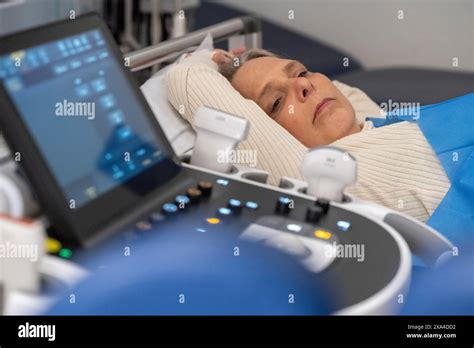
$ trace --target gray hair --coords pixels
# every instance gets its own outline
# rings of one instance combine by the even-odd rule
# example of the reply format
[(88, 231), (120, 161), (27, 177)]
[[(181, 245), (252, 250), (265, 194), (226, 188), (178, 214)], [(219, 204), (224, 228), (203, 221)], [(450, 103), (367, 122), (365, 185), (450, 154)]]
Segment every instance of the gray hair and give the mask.
[(277, 54), (264, 49), (254, 48), (248, 50), (241, 54), (233, 57), (230, 62), (224, 63), (219, 64), (218, 69), (219, 72), (230, 81), (239, 68), (244, 64), (249, 61), (257, 58), (266, 57), (270, 57), (281, 58), (281, 56)]

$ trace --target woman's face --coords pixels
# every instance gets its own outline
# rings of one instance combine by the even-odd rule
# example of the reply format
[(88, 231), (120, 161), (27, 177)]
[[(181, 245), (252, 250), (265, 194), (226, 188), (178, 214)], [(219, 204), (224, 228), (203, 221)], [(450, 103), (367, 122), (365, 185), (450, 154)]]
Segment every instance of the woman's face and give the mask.
[(301, 62), (271, 57), (260, 57), (247, 62), (238, 69), (232, 78), (231, 83), (244, 97), (254, 101), (271, 117), (307, 147), (311, 147), (328, 144), (346, 136), (360, 131), (352, 105), (325, 75), (308, 72)]

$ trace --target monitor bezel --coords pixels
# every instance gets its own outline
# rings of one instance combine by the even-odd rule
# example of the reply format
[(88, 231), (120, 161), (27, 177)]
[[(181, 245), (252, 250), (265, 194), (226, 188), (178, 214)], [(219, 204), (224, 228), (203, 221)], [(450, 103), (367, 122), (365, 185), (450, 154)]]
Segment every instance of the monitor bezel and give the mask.
[[(68, 199), (61, 189), (33, 137), (2, 83), (0, 83), (0, 108), (4, 113), (0, 118), (0, 126), (12, 153), (21, 153), (19, 164), (33, 187), (44, 212), (59, 235), (71, 243), (85, 245), (88, 240), (97, 238), (96, 234), (122, 215), (139, 209), (158, 194), (163, 185), (180, 174), (182, 168), (178, 159), (148, 104), (130, 70), (123, 64), (119, 64), (124, 75), (159, 141), (158, 145), (166, 158), (128, 181), (77, 208), (71, 208)], [(99, 15), (92, 13), (75, 18), (56, 22), (0, 38), (0, 55), (3, 55), (96, 29), (100, 30), (110, 50), (111, 56), (119, 62), (123, 61), (123, 56), (110, 32)]]

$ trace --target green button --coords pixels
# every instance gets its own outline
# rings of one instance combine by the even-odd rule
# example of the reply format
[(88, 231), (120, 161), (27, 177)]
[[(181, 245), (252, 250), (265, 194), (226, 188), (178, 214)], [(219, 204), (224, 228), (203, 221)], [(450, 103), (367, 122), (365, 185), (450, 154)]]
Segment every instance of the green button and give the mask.
[(63, 258), (68, 259), (72, 257), (72, 251), (70, 249), (66, 248), (62, 248), (59, 252), (59, 256)]

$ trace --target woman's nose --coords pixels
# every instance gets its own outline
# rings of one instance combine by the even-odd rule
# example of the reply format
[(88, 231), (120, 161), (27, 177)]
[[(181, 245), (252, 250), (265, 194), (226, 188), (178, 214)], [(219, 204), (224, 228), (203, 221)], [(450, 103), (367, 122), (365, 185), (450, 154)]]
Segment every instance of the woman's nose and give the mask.
[(309, 80), (303, 77), (295, 79), (295, 85), (297, 97), (300, 102), (305, 102), (314, 91), (314, 87), (313, 86)]

